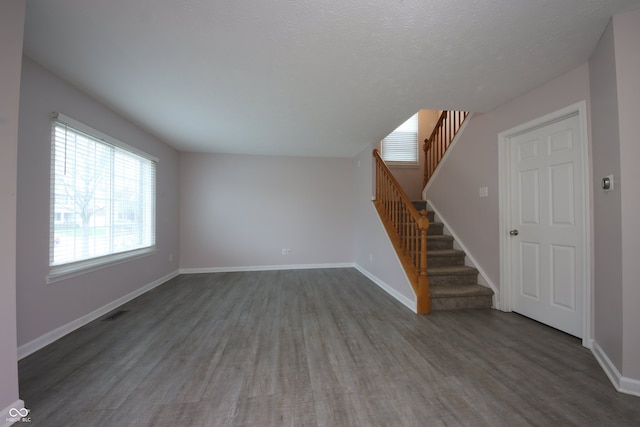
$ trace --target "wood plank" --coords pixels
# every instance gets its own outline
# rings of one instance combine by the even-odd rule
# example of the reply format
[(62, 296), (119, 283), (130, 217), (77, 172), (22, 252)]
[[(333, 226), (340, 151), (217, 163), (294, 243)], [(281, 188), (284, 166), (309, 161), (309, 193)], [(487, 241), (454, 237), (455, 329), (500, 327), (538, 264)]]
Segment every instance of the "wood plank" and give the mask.
[(19, 362), (20, 393), (35, 426), (165, 426), (174, 425), (213, 426), (263, 425), (267, 426), (476, 425), (498, 426), (559, 425), (640, 425), (640, 398), (616, 393), (590, 352), (575, 338), (515, 314), (486, 310), (434, 313), (428, 316), (416, 316), (353, 269), (330, 269), (182, 275), (121, 307), (129, 312), (112, 322), (95, 321)]

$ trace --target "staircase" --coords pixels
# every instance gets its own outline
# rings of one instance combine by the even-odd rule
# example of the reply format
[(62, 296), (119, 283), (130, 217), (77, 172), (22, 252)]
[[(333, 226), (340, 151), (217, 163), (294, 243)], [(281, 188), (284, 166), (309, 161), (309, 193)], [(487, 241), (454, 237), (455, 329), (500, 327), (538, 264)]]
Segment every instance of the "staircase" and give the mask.
[[(465, 264), (465, 252), (454, 248), (454, 238), (443, 233), (444, 224), (434, 221), (434, 213), (427, 210), (426, 201), (411, 201), (406, 194), (376, 149), (372, 152), (375, 160), (375, 195), (373, 202), (410, 282), (416, 296), (416, 313), (427, 314), (432, 311), (492, 308), (493, 291), (489, 288), (478, 284), (478, 270)], [(461, 129), (469, 113), (462, 111), (443, 111), (431, 135), (424, 143), (425, 162), (423, 188), (433, 175), (444, 155)]]
[(417, 211), (426, 210), (429, 221), (429, 227), (427, 231), (427, 274), (429, 281), (429, 289), (431, 296), (431, 309), (435, 311), (468, 309), (491, 308), (493, 291), (489, 288), (478, 284), (478, 270), (465, 265), (465, 255), (463, 251), (454, 249), (454, 240), (451, 236), (443, 234), (443, 223), (434, 221), (434, 212), (427, 210), (426, 201), (412, 201)]

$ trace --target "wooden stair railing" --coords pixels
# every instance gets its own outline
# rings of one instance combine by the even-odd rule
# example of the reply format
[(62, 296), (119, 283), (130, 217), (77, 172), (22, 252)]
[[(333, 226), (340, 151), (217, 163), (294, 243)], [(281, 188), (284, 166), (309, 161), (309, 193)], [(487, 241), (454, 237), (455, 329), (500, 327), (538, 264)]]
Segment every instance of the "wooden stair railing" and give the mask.
[(445, 153), (453, 141), (457, 133), (468, 116), (470, 112), (460, 111), (443, 111), (430, 137), (426, 139), (423, 147), (425, 154), (424, 172), (423, 189), (433, 174), (443, 157)]
[(416, 311), (420, 314), (428, 314), (431, 310), (431, 303), (427, 273), (427, 231), (429, 224), (426, 209), (418, 212), (394, 177), (376, 149), (373, 153), (376, 165), (375, 186), (375, 197), (374, 204), (410, 281), (417, 299)]

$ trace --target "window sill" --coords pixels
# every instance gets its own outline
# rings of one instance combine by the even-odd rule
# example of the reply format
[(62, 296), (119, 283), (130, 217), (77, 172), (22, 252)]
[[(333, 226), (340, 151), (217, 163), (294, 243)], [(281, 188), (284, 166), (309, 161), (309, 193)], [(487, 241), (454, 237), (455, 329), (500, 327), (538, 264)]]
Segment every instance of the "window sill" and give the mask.
[(47, 277), (47, 284), (61, 281), (95, 271), (107, 267), (146, 257), (151, 255), (157, 252), (157, 248), (154, 246), (126, 252), (114, 254), (82, 261), (50, 267), (49, 274)]

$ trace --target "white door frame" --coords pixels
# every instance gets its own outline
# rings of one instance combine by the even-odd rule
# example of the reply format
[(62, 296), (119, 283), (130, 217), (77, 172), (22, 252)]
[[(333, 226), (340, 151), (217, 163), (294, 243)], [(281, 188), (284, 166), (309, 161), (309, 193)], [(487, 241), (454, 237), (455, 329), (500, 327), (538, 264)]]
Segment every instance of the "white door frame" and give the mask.
[(583, 196), (583, 208), (584, 217), (582, 234), (584, 249), (583, 275), (585, 286), (583, 294), (583, 332), (582, 345), (591, 349), (591, 295), (593, 291), (593, 285), (591, 279), (591, 230), (590, 197), (591, 191), (589, 153), (586, 100), (575, 104), (502, 132), (498, 135), (499, 143), (499, 224), (500, 235), (499, 239), (500, 261), (500, 310), (510, 312), (513, 308), (513, 296), (511, 278), (511, 247), (512, 241), (508, 232), (513, 228), (509, 224), (511, 200), (510, 165), (510, 142), (513, 137), (577, 113), (581, 135), (583, 172), (581, 177)]

